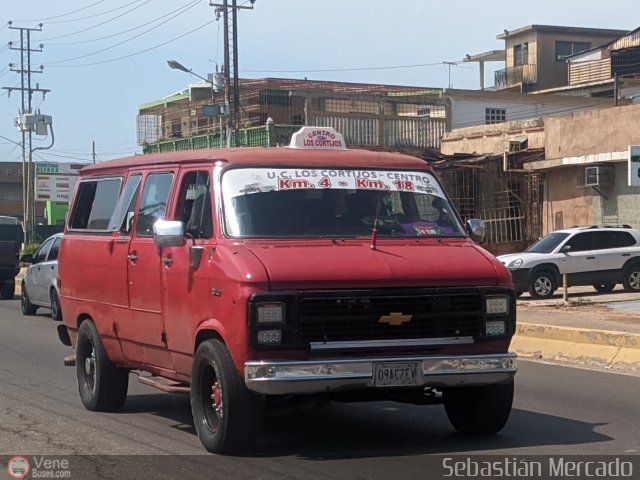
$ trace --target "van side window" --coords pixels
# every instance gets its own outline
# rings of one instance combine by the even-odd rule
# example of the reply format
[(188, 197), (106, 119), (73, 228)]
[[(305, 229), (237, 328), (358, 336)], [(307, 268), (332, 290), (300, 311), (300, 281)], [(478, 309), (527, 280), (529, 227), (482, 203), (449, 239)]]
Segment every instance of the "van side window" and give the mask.
[(122, 178), (107, 178), (101, 179), (83, 181), (79, 186), (72, 212), (69, 225), (71, 229), (77, 229), (100, 230), (107, 231), (109, 226), (109, 221), (114, 211), (122, 182)]
[(199, 171), (186, 174), (183, 178), (180, 189), (178, 211), (178, 219), (185, 223), (185, 231), (194, 238), (212, 238), (213, 234), (213, 228), (211, 202), (209, 173), (205, 171)]
[(147, 176), (142, 194), (142, 199), (139, 207), (136, 225), (136, 234), (140, 236), (149, 236), (153, 235), (153, 225), (157, 219), (165, 218), (166, 208), (170, 191), (173, 175), (170, 173), (155, 173)]
[(109, 223), (109, 230), (117, 230), (123, 233), (127, 234), (131, 232), (132, 222), (142, 176), (137, 174), (129, 177), (126, 183), (115, 210)]

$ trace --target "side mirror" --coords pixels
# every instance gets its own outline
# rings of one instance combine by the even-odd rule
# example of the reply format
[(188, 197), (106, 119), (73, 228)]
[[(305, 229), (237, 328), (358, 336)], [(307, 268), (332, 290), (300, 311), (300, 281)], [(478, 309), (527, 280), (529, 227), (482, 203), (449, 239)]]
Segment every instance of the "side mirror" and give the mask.
[(33, 262), (33, 255), (31, 254), (25, 254), (20, 257), (20, 263), (28, 264), (32, 264)]
[(166, 220), (159, 219), (153, 224), (154, 242), (160, 247), (177, 247), (184, 246), (186, 243), (184, 228), (184, 223), (180, 221)]
[(565, 245), (560, 249), (560, 253), (566, 253), (570, 251), (571, 250), (571, 246), (569, 245)]
[(485, 237), (486, 229), (484, 221), (480, 219), (468, 219), (466, 225), (468, 233), (473, 240), (478, 243), (482, 242)]

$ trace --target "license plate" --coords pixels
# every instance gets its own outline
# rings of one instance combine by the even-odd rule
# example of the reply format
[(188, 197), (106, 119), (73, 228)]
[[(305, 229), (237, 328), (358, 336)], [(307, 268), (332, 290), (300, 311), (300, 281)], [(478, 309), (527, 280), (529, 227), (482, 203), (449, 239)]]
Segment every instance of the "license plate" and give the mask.
[(410, 362), (406, 363), (378, 363), (374, 364), (374, 386), (378, 387), (399, 386), (406, 386), (417, 385), (417, 380), (418, 362)]

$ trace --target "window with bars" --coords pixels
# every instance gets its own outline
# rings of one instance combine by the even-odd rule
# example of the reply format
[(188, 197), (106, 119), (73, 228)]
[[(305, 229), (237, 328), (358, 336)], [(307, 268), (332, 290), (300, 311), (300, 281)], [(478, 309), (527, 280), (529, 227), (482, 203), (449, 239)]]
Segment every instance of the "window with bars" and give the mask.
[(494, 124), (506, 122), (506, 109), (502, 108), (485, 108), (485, 124)]

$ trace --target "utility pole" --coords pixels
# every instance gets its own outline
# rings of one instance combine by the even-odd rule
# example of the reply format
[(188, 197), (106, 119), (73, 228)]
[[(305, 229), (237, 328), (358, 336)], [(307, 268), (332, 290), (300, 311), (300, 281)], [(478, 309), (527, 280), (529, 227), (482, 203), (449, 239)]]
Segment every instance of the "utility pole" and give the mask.
[(92, 141), (92, 163), (95, 164), (96, 162), (96, 154), (95, 145), (95, 141)]
[(238, 60), (238, 52), (237, 11), (241, 9), (252, 9), (256, 0), (249, 0), (250, 5), (237, 6), (237, 0), (223, 0), (223, 4), (210, 2), (210, 6), (216, 7), (215, 11), (218, 19), (222, 14), (223, 18), (224, 40), (224, 53), (225, 61), (223, 69), (225, 82), (224, 86), (225, 102), (228, 109), (227, 116), (227, 147), (238, 146), (238, 131), (240, 104), (239, 93)]
[(443, 64), (445, 64), (448, 71), (448, 88), (452, 88), (451, 79), (451, 67), (457, 65), (457, 62), (443, 61)]
[[(42, 73), (44, 66), (40, 66), (39, 70), (31, 70), (31, 52), (42, 52), (42, 44), (36, 49), (31, 49), (31, 31), (42, 31), (42, 23), (36, 28), (14, 27), (9, 21), (9, 29), (20, 30), (20, 47), (14, 47), (13, 42), (9, 42), (9, 50), (20, 50), (20, 68), (13, 68), (13, 64), (9, 64), (10, 70), (21, 74), (21, 87), (2, 87), (10, 93), (14, 90), (20, 91), (22, 97), (20, 114), (21, 118), (32, 113), (32, 97), (34, 92), (42, 93), (43, 97), (51, 90), (39, 88), (38, 83), (33, 89), (31, 79), (31, 73)], [(17, 120), (16, 125), (20, 128), (22, 136), (22, 160), (23, 166), (22, 170), (23, 190), (23, 219), (25, 234), (25, 244), (34, 240), (35, 218), (35, 175), (32, 158), (32, 128), (24, 128), (23, 122)]]

